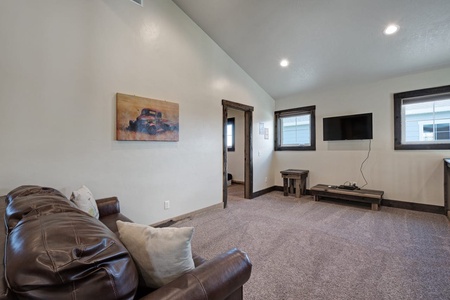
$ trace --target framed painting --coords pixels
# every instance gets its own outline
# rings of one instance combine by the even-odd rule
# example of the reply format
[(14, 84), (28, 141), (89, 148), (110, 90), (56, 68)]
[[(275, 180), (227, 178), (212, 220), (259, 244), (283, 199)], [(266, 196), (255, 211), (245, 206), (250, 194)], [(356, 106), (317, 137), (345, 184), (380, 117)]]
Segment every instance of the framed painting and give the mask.
[(116, 95), (116, 139), (122, 141), (179, 141), (179, 104), (171, 102), (118, 93)]

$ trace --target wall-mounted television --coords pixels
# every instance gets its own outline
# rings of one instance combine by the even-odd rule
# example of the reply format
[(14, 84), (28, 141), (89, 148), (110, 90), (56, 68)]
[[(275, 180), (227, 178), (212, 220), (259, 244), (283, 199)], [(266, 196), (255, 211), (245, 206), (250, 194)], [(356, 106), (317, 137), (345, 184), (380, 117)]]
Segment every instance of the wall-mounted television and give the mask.
[(365, 113), (363, 114), (350, 115), (331, 117), (323, 118), (323, 140), (326, 141), (349, 140), (354, 140), (373, 139), (372, 113)]

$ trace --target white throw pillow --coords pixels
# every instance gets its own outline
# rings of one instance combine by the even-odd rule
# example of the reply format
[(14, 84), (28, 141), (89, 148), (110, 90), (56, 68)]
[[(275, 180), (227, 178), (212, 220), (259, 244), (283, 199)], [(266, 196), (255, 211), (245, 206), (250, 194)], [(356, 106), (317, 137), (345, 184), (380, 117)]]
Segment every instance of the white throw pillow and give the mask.
[(97, 219), (99, 219), (99, 213), (98, 209), (97, 204), (93, 195), (89, 189), (85, 186), (83, 184), (83, 186), (76, 190), (72, 192), (70, 199), (78, 208), (86, 212)]
[(127, 248), (133, 258), (141, 273), (146, 285), (153, 288), (158, 288), (168, 283), (177, 278), (181, 275), (195, 268), (191, 248), (191, 241), (194, 231), (194, 227), (174, 228), (156, 228), (149, 226), (126, 222), (116, 221), (120, 239)]

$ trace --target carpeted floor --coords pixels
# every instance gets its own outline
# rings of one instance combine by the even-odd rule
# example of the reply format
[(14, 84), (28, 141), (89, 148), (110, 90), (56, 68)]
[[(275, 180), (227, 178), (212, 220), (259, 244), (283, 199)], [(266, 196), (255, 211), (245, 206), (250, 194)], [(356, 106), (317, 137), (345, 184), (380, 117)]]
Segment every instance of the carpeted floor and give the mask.
[(253, 264), (252, 276), (244, 288), (244, 298), (248, 300), (281, 299), (396, 299), (450, 299), (450, 226), (446, 216), (385, 207), (378, 211), (371, 211), (370, 207), (325, 201), (315, 202), (308, 195), (298, 199), (291, 196), (285, 198), (281, 192), (273, 192), (251, 200), (244, 199), (236, 186), (231, 186), (228, 209), (203, 214), (175, 223), (175, 227), (194, 226), (195, 230), (192, 246), (194, 252), (206, 258), (211, 258), (234, 247), (247, 252)]

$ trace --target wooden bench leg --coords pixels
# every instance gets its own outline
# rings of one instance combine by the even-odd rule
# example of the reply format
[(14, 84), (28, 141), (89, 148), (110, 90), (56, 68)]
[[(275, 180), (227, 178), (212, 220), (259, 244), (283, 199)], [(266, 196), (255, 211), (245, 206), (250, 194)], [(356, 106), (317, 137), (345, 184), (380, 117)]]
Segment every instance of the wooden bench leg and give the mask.
[(294, 190), (295, 186), (294, 187), (295, 179), (290, 178), (289, 181), (289, 193), (294, 194)]
[(371, 209), (375, 211), (378, 211), (379, 209), (379, 205), (376, 203), (372, 203), (371, 205)]
[(301, 181), (300, 179), (296, 179), (294, 180), (295, 184), (295, 190), (296, 198), (300, 198), (301, 196)]
[(288, 178), (283, 178), (283, 192), (284, 196), (288, 196)]
[(301, 193), (302, 195), (306, 195), (306, 181), (307, 175), (303, 175), (302, 177), (301, 175)]

